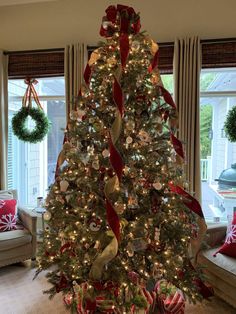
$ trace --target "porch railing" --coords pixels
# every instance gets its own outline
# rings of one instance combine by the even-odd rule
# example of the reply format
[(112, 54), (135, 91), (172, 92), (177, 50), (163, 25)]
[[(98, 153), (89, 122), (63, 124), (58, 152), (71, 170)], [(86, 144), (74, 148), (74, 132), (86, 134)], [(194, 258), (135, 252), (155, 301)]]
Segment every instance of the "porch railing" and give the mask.
[(209, 179), (210, 167), (210, 159), (201, 159), (201, 181), (207, 181)]

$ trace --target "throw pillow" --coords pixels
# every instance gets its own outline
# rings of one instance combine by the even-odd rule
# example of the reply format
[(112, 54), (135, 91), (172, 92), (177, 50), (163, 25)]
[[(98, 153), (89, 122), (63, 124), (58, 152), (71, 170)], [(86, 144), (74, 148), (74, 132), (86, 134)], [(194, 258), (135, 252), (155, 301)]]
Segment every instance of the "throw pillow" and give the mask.
[(0, 190), (0, 200), (6, 200), (13, 199), (13, 195), (11, 191), (5, 190)]
[(215, 256), (219, 253), (232, 257), (236, 257), (236, 212), (235, 210), (232, 223), (229, 225), (227, 230), (225, 242), (221, 247), (214, 255)]
[(17, 229), (16, 228), (16, 223), (17, 219), (16, 212), (16, 200), (12, 199), (8, 200), (0, 200), (0, 232), (8, 231)]

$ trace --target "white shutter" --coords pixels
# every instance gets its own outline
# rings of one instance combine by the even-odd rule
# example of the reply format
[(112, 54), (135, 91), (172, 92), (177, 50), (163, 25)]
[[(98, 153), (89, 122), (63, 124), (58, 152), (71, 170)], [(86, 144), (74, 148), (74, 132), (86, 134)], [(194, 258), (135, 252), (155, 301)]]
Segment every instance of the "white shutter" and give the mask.
[(9, 114), (9, 118), (8, 135), (8, 189), (12, 189), (14, 188), (14, 184), (13, 177), (14, 179), (13, 166), (13, 161), (14, 163), (13, 156), (13, 133), (11, 121), (12, 115)]

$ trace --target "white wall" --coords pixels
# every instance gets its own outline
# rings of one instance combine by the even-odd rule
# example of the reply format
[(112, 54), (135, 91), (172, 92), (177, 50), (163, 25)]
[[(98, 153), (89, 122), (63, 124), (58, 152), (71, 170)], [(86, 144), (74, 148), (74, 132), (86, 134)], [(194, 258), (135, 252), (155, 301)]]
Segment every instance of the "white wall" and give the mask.
[[(59, 0), (54, 2), (39, 3), (24, 5), (15, 5), (0, 7), (0, 48), (7, 50), (21, 50), (62, 47), (67, 43), (75, 41), (82, 41), (91, 44), (96, 44), (100, 40), (99, 31), (102, 17), (108, 5), (117, 3), (114, 1), (96, 0)], [(202, 39), (207, 38), (213, 38), (236, 37), (236, 31), (235, 15), (236, 9), (236, 0), (148, 0), (124, 1), (120, 0), (118, 3), (132, 6), (141, 13), (142, 30), (147, 30), (154, 40), (160, 42), (173, 41), (175, 37), (180, 37), (198, 34)]]

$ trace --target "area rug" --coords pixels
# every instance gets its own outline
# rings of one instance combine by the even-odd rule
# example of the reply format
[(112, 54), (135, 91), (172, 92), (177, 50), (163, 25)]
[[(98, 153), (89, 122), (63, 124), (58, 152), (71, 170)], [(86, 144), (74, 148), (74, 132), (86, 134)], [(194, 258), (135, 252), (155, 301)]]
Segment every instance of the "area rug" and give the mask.
[[(41, 273), (35, 280), (32, 280), (35, 270), (32, 266), (31, 262), (26, 262), (1, 268), (0, 269), (0, 314), (69, 314), (70, 312), (66, 310), (63, 304), (62, 299), (60, 294), (58, 294), (51, 300), (47, 299), (49, 297), (41, 292), (51, 286), (46, 282), (45, 273)], [(236, 314), (236, 310), (231, 307), (227, 304), (215, 296), (210, 302), (205, 302), (195, 305), (187, 303), (185, 314)]]

